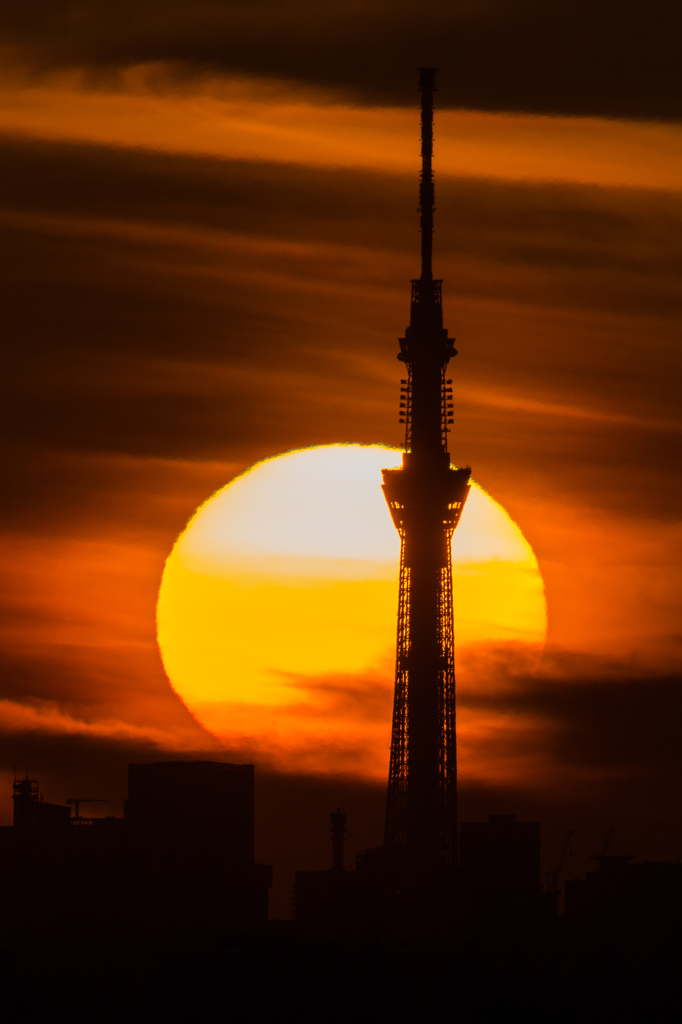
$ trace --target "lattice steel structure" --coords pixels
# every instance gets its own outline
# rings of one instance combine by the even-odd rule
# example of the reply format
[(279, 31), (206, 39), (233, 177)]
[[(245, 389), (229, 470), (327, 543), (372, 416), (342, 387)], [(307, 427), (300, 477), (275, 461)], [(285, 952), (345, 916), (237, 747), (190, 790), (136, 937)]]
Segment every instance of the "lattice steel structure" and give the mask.
[(434, 188), (432, 165), (434, 68), (420, 68), (422, 168), (420, 182), (421, 278), (412, 281), (410, 324), (401, 340), (398, 358), (406, 365), (407, 377), (401, 383), (400, 421), (405, 423), (406, 435), (402, 469), (383, 470), (383, 490), (401, 540), (400, 586), (394, 706), (384, 846), (406, 848), (411, 862), (426, 870), (455, 866), (457, 855), (457, 815), (454, 646), (452, 591), (451, 541), (469, 491), (470, 468), (451, 467), (447, 441), (453, 407), (451, 381), (446, 378), (448, 362), (457, 353), (442, 320), (441, 281), (432, 279), (432, 251)]

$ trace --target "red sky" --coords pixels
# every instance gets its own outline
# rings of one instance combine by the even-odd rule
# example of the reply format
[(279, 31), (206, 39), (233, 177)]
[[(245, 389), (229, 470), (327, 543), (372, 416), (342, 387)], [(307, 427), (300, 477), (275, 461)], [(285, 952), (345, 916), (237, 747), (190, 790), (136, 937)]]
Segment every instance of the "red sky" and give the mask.
[[(650, 857), (682, 853), (679, 807), (680, 415), (680, 269), (682, 253), (682, 134), (673, 4), (631, 5), (613, 28), (610, 3), (425, 5), (419, 20), (400, 4), (385, 27), (386, 4), (366, 4), (359, 21), (351, 4), (124, 3), (52, 3), (29, 19), (12, 3), (0, 17), (0, 41), (7, 70), (0, 86), (2, 268), (4, 337), (2, 560), (2, 714), (5, 817), (13, 769), (38, 774), (48, 799), (62, 800), (94, 785), (119, 810), (127, 761), (172, 756), (228, 756), (196, 724), (169, 689), (155, 649), (154, 604), (164, 558), (197, 504), (251, 462), (294, 447), (339, 441), (398, 443), (396, 339), (408, 320), (408, 282), (417, 270), (415, 65), (441, 65), (437, 138), (437, 270), (444, 279), (446, 321), (461, 353), (453, 366), (457, 412), (453, 454), (514, 517), (535, 549), (547, 586), (550, 648), (537, 675), (500, 667), (505, 682), (484, 700), (519, 727), (485, 739), (490, 761), (528, 757), (524, 785), (464, 792), (465, 817), (508, 809), (543, 818), (550, 854), (571, 827), (585, 855), (613, 825), (615, 846)], [(281, 778), (262, 765), (261, 857), (310, 867), (326, 858), (327, 809), (346, 801), (357, 848), (377, 840), (382, 794), (356, 781)]]

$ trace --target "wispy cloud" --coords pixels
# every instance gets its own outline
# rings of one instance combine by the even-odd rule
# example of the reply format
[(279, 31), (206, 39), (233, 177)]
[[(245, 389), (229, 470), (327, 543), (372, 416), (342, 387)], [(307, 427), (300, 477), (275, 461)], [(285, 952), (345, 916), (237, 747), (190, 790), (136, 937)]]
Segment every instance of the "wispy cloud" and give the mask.
[[(66, 140), (233, 160), (254, 160), (321, 167), (357, 168), (391, 174), (414, 174), (418, 158), (413, 110), (398, 107), (349, 105), (337, 96), (282, 82), (230, 76), (179, 81), (173, 67), (154, 64), (130, 68), (106, 82), (93, 80), (87, 73), (62, 73), (37, 84), (8, 79), (0, 85), (0, 131), (56, 140)], [(452, 110), (438, 111), (438, 176), (475, 177), (535, 182), (560, 181), (603, 186), (679, 191), (682, 178), (682, 128), (674, 123)]]
[[(89, 721), (65, 714), (54, 701), (25, 704), (0, 698), (0, 729), (5, 735), (22, 734), (34, 734), (87, 737), (94, 740), (105, 739), (121, 743), (145, 743), (162, 751), (176, 751), (184, 747), (191, 751), (197, 751), (197, 735), (194, 729), (165, 731), (149, 725), (137, 726), (128, 721), (112, 719), (96, 719)], [(219, 745), (207, 737), (205, 747), (207, 752), (219, 750)]]

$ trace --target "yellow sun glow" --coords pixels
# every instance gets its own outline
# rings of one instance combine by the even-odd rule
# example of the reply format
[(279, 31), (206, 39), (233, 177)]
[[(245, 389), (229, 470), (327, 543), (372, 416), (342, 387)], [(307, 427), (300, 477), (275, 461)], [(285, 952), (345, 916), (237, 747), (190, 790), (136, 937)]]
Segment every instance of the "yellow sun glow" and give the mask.
[[(195, 514), (167, 560), (158, 601), (158, 638), (163, 661), (172, 685), (201, 723), (228, 743), (259, 749), (283, 768), (348, 772), (384, 776), (387, 762), (398, 589), (399, 541), (381, 491), (381, 469), (401, 465), (401, 451), (381, 446), (331, 445), (290, 452), (261, 462), (213, 495)], [(474, 483), (452, 546), (457, 646), (505, 641), (543, 642), (546, 618), (543, 584), (535, 557), (523, 535), (499, 504)]]

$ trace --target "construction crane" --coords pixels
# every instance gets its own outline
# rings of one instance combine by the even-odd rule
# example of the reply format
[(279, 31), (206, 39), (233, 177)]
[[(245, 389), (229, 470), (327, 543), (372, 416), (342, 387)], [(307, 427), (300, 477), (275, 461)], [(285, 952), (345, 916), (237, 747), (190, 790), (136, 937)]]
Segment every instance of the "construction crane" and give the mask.
[(607, 833), (602, 851), (600, 857), (606, 857), (609, 849), (611, 845), (614, 832), (614, 828), (610, 828)]
[(547, 888), (549, 893), (557, 894), (560, 892), (559, 885), (559, 876), (570, 847), (571, 840), (574, 833), (571, 829), (567, 835), (557, 866), (554, 871), (547, 872), (546, 877)]
[(105, 803), (109, 801), (103, 799), (89, 798), (71, 798), (66, 800), (67, 805), (73, 805), (75, 812), (73, 819), (73, 821), (78, 821), (82, 820), (80, 816), (80, 804), (85, 803), (94, 803), (98, 802)]
[(347, 820), (347, 814), (343, 808), (338, 807), (335, 811), (331, 812), (330, 816), (332, 847), (333, 845), (333, 865), (332, 870), (337, 871), (344, 871), (344, 841), (350, 835), (346, 826)]

